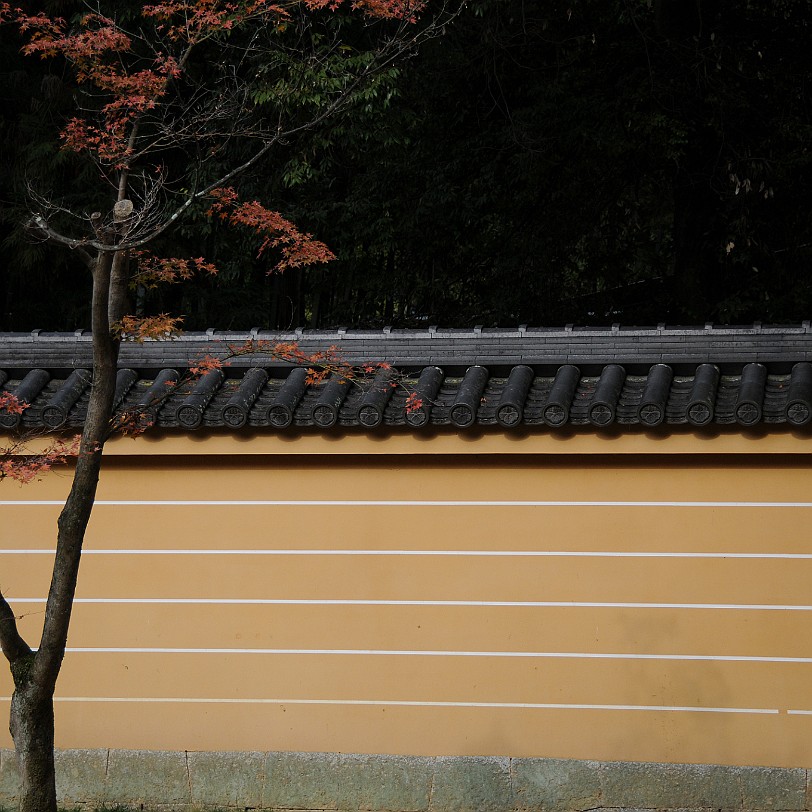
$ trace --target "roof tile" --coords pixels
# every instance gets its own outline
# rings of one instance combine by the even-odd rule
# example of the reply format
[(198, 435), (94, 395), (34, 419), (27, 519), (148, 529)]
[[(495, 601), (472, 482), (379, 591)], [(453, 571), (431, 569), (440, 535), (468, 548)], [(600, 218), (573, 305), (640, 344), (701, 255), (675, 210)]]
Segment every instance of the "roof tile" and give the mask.
[[(417, 430), (424, 426), (535, 426), (555, 430), (566, 425), (625, 426), (758, 424), (803, 426), (812, 422), (812, 330), (807, 322), (800, 326), (769, 326), (685, 328), (662, 325), (654, 327), (467, 329), (297, 331), (218, 331), (187, 334), (173, 341), (123, 345), (116, 394), (117, 409), (164, 428), (285, 429), (291, 426), (303, 428), (402, 426)], [(38, 332), (0, 335), (0, 387), (31, 402), (20, 420), (9, 414), (0, 418), (4, 428), (80, 427), (87, 408), (91, 361), (90, 333), (53, 334)], [(349, 363), (388, 361), (408, 376), (399, 379), (386, 369), (350, 385), (337, 376), (325, 382), (308, 383), (306, 370), (261, 354), (232, 359), (230, 367), (194, 381), (185, 377), (190, 363), (220, 344), (241, 343), (253, 336), (268, 340), (299, 341), (304, 353), (317, 352), (335, 344)], [(407, 408), (407, 396), (413, 391), (419, 405)]]

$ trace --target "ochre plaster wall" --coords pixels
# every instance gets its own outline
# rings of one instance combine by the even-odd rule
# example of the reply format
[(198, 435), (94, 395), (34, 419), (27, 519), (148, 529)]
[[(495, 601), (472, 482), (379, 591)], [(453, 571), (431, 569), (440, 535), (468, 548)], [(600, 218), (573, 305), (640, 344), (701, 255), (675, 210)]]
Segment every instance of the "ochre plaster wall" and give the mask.
[[(808, 766), (812, 721), (812, 555), (808, 530), (812, 516), (812, 468), (805, 453), (773, 453), (792, 446), (788, 435), (764, 439), (765, 454), (754, 454), (756, 438), (725, 437), (726, 454), (714, 453), (713, 444), (684, 433), (677, 456), (664, 456), (669, 443), (638, 436), (607, 454), (607, 438), (580, 436), (577, 454), (560, 454), (566, 444), (532, 448), (485, 435), (482, 443), (443, 437), (439, 454), (424, 442), (395, 437), (389, 454), (369, 451), (369, 440), (347, 436), (341, 442), (304, 438), (302, 456), (290, 441), (248, 455), (243, 441), (220, 439), (209, 454), (199, 442), (172, 438), (111, 448), (86, 544), (72, 631), (56, 703), (59, 747), (176, 750), (336, 751), (425, 755), (500, 755), (612, 760)], [(1, 483), (0, 562), (3, 586), (29, 639), (35, 639), (47, 590), (56, 515), (71, 481), (63, 472), (26, 488)], [(3, 671), (0, 706), (7, 707), (12, 684)]]

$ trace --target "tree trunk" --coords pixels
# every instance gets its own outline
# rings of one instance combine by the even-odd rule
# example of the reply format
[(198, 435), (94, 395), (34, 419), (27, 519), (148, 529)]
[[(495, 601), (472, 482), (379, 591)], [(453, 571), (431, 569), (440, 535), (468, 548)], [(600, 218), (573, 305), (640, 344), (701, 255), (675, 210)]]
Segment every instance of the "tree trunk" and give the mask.
[(20, 812), (42, 812), (56, 809), (55, 773), (54, 768), (54, 728), (53, 693), (33, 685), (27, 675), (21, 674), (19, 683), (17, 674), (32, 665), (33, 655), (27, 662), (14, 668), (16, 685), (11, 705), (10, 726), (18, 759), (21, 780), (20, 793)]
[(0, 642), (11, 667), (15, 688), (11, 704), (10, 729), (18, 756), (21, 781), (21, 809), (25, 812), (56, 812), (53, 697), (65, 650), (77, 581), (83, 541), (95, 500), (104, 443), (108, 436), (114, 396), (119, 341), (111, 334), (108, 313), (109, 303), (118, 301), (121, 291), (111, 287), (111, 274), (114, 264), (114, 254), (102, 251), (93, 263), (92, 331), (93, 335), (93, 382), (71, 489), (59, 517), (56, 549), (42, 635), (38, 649), (34, 653), (18, 634), (14, 617), (5, 599), (0, 596)]

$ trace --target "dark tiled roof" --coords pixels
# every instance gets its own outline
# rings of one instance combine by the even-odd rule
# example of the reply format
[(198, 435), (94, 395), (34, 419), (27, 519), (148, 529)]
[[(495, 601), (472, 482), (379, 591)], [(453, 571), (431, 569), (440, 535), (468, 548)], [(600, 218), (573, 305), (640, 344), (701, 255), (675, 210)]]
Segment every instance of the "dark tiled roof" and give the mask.
[[(812, 328), (807, 323), (793, 327), (691, 328), (604, 328), (457, 330), (312, 331), (186, 334), (172, 341), (122, 345), (116, 408), (141, 414), (143, 420), (168, 428), (228, 427), (351, 427), (451, 425), (463, 428), (480, 425), (559, 427), (570, 425), (643, 425), (776, 424), (805, 425), (812, 416)], [(0, 415), (0, 427), (80, 427), (90, 391), (90, 334), (51, 334), (35, 331), (29, 334), (0, 334), (0, 386), (32, 404), (21, 416)], [(336, 344), (343, 359), (351, 363), (387, 361), (405, 375), (405, 387), (390, 388), (386, 372), (353, 385), (337, 379), (307, 386), (304, 370), (259, 354), (235, 359), (225, 369), (191, 381), (183, 377), (191, 362), (207, 353), (215, 354), (250, 338), (297, 342), (308, 355)], [(411, 390), (421, 397), (423, 408), (408, 413), (405, 400)], [(166, 394), (166, 381), (180, 382), (156, 407), (156, 397)]]

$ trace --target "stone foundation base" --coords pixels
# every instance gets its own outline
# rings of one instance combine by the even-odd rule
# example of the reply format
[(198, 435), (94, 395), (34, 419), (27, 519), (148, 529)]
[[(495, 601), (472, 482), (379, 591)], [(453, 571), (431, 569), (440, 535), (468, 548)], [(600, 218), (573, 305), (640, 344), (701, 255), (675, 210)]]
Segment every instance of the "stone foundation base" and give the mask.
[[(369, 812), (568, 812), (572, 810), (769, 810), (773, 812), (805, 812), (810, 809), (810, 771), (799, 769), (683, 765), (487, 757), (420, 757), (294, 753), (239, 753), (127, 751), (119, 750), (70, 750), (57, 752), (57, 787), (61, 805), (70, 808), (126, 807), (148, 810), (240, 809)], [(0, 804), (13, 809), (18, 797), (17, 761), (13, 750), (0, 750)]]

